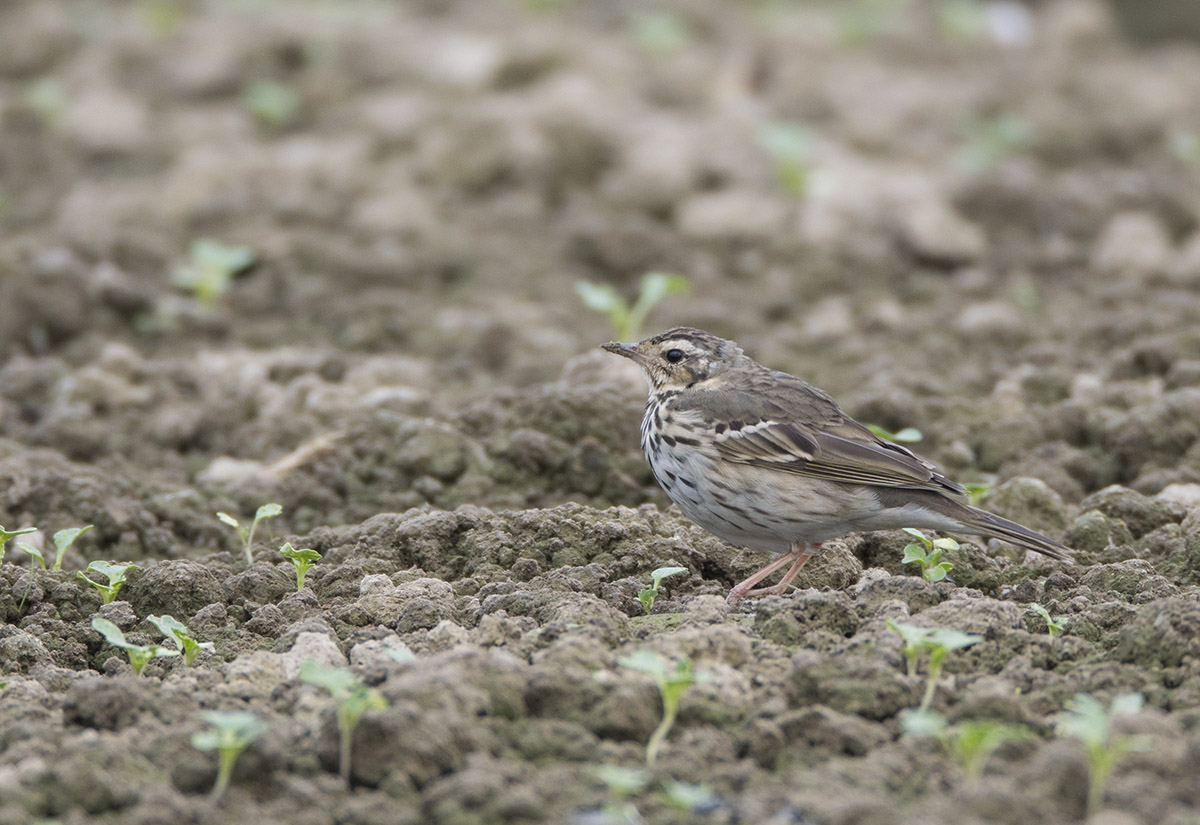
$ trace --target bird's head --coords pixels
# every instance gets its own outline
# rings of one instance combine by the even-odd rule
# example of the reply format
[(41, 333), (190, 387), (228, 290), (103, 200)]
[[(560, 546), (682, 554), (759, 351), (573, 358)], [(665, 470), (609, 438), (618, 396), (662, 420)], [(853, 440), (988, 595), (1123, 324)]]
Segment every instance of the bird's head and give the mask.
[(604, 349), (631, 359), (642, 369), (653, 391), (670, 389), (681, 390), (716, 376), (736, 362), (742, 355), (742, 349), (733, 342), (694, 328), (678, 327), (633, 344), (611, 342), (603, 345)]

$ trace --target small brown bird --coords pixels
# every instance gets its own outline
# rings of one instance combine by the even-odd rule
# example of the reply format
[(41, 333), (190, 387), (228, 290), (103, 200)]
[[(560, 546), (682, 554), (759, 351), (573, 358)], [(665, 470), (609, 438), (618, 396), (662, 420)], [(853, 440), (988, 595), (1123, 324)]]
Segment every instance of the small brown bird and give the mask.
[[(1023, 526), (967, 504), (964, 489), (908, 449), (882, 439), (844, 413), (828, 394), (791, 375), (770, 369), (747, 357), (736, 343), (693, 328), (680, 327), (633, 344), (610, 342), (602, 348), (637, 362), (649, 382), (649, 396), (641, 427), (641, 444), (657, 481), (689, 518), (729, 543), (782, 556), (731, 589), (727, 601), (732, 605), (747, 595), (781, 594), (822, 542), (850, 533), (911, 527), (960, 532), (1002, 539), (1059, 560), (1069, 559), (1066, 547)], [(753, 589), (761, 580), (787, 565), (787, 572), (775, 586)]]

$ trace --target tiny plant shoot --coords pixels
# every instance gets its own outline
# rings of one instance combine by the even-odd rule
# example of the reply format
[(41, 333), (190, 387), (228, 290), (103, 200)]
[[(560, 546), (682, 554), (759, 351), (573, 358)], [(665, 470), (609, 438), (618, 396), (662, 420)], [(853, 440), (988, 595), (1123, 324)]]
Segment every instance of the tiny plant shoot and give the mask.
[(919, 658), (924, 651), (929, 653), (928, 677), (925, 691), (918, 709), (921, 713), (928, 711), (933, 699), (945, 658), (951, 651), (966, 648), (983, 640), (982, 636), (964, 633), (952, 628), (924, 628), (897, 623), (888, 618), (885, 625), (900, 636), (904, 643), (902, 651), (907, 663), (907, 668), (909, 676), (915, 676)]
[(138, 567), (137, 563), (118, 563), (98, 560), (90, 563), (87, 568), (87, 572), (98, 573), (106, 578), (108, 583), (104, 584), (91, 578), (84, 572), (77, 573), (77, 577), (98, 589), (105, 604), (113, 602), (126, 580), (126, 574), (129, 569)]
[(198, 239), (189, 246), (189, 262), (175, 270), (173, 280), (176, 285), (190, 292), (197, 302), (206, 307), (213, 307), (228, 289), (234, 276), (250, 268), (255, 262), (254, 252), (247, 247), (230, 247), (209, 239)]
[(5, 553), (5, 547), (10, 540), (15, 537), (21, 535), (36, 532), (37, 528), (34, 527), (22, 528), (16, 530), (10, 531), (0, 526), (0, 561), (3, 560)]
[(663, 702), (663, 718), (647, 744), (646, 759), (647, 765), (653, 765), (662, 746), (677, 717), (681, 697), (693, 683), (706, 680), (708, 674), (696, 673), (690, 659), (684, 658), (671, 668), (666, 659), (659, 654), (651, 651), (640, 650), (618, 659), (618, 663), (627, 668), (651, 675), (656, 681)]
[(1100, 809), (1104, 796), (1106, 784), (1117, 762), (1127, 753), (1145, 750), (1149, 747), (1149, 737), (1144, 735), (1118, 734), (1113, 729), (1115, 719), (1138, 713), (1144, 704), (1144, 697), (1138, 693), (1127, 693), (1115, 697), (1108, 709), (1090, 695), (1079, 694), (1067, 703), (1065, 712), (1057, 719), (1056, 728), (1059, 735), (1072, 737), (1080, 741), (1085, 749), (1089, 770), (1088, 814), (1094, 814)]
[(641, 279), (638, 298), (632, 306), (610, 285), (578, 281), (575, 286), (576, 292), (588, 308), (609, 315), (617, 340), (632, 341), (639, 338), (642, 325), (650, 311), (665, 298), (673, 294), (682, 294), (689, 291), (691, 285), (682, 275), (657, 272), (650, 272)]
[(296, 572), (297, 591), (303, 589), (307, 572), (321, 557), (320, 553), (310, 548), (296, 549), (290, 542), (284, 544), (280, 549), (280, 554), (293, 562)]
[(801, 199), (808, 193), (810, 181), (810, 160), (812, 137), (808, 130), (796, 123), (773, 123), (765, 126), (758, 135), (758, 143), (772, 159), (777, 184), (781, 192), (790, 198)]
[(192, 637), (190, 632), (184, 624), (170, 615), (159, 616), (149, 615), (146, 620), (153, 625), (166, 637), (174, 643), (182, 655), (185, 665), (190, 668), (201, 651), (215, 653), (215, 645), (210, 642), (199, 642)]
[(251, 524), (247, 527), (242, 525), (232, 516), (223, 512), (218, 512), (217, 516), (220, 521), (234, 528), (242, 539), (244, 556), (248, 565), (253, 563), (252, 546), (254, 534), (260, 521), (280, 515), (282, 511), (282, 506), (276, 503), (269, 503), (259, 507)]
[(1032, 611), (1042, 617), (1046, 621), (1048, 633), (1052, 637), (1056, 637), (1060, 635), (1064, 627), (1068, 622), (1067, 617), (1061, 616), (1057, 618), (1052, 617), (1048, 610), (1042, 605), (1037, 603), (1032, 603), (1028, 606)]
[(63, 558), (68, 548), (82, 535), (92, 528), (93, 525), (89, 524), (82, 527), (76, 528), (68, 528), (58, 531), (53, 535), (52, 539), (56, 547), (56, 553), (55, 562), (52, 569), (61, 570)]
[(955, 551), (959, 549), (958, 543), (952, 538), (929, 539), (922, 531), (912, 528), (903, 528), (905, 532), (918, 539), (920, 543), (911, 543), (904, 548), (903, 563), (916, 563), (920, 565), (923, 577), (927, 582), (935, 583), (946, 579), (948, 572), (953, 568), (953, 564), (942, 561), (943, 551)]
[(1032, 739), (1032, 733), (1027, 727), (993, 720), (968, 720), (949, 727), (944, 717), (934, 711), (928, 710), (923, 711), (910, 709), (902, 712), (900, 719), (903, 730), (906, 736), (932, 738), (938, 740), (963, 771), (965, 779), (972, 783), (978, 780), (982, 775), (986, 762), (992, 753), (1005, 743)]
[(266, 730), (267, 726), (252, 713), (244, 711), (209, 711), (201, 714), (201, 718), (209, 724), (209, 730), (195, 732), (191, 738), (192, 746), (202, 751), (218, 751), (218, 773), (210, 797), (214, 802), (219, 803), (227, 790), (236, 761), (241, 752)]
[(917, 429), (910, 427), (904, 428), (899, 431), (894, 433), (889, 431), (882, 427), (875, 425), (867, 425), (868, 429), (875, 435), (880, 438), (890, 441), (900, 443), (913, 443), (920, 442), (923, 438), (923, 434)]
[(327, 690), (337, 703), (337, 721), (340, 739), (340, 752), (339, 773), (348, 787), (351, 779), (351, 747), (353, 731), (367, 710), (381, 710), (387, 707), (387, 702), (377, 690), (369, 687), (351, 673), (350, 669), (319, 664), (312, 660), (306, 660), (301, 666), (299, 676), (302, 681)]
[(152, 659), (179, 656), (179, 651), (162, 647), (154, 644), (146, 645), (135, 645), (126, 640), (124, 634), (119, 627), (109, 620), (101, 617), (93, 617), (91, 625), (109, 644), (126, 651), (132, 668), (135, 675), (140, 676), (146, 666)]
[(980, 505), (983, 498), (989, 490), (991, 486), (988, 482), (969, 482), (962, 485), (966, 491), (971, 505), (976, 506)]
[(608, 789), (610, 798), (603, 811), (610, 822), (621, 823), (640, 823), (642, 819), (640, 813), (630, 798), (641, 791), (647, 783), (646, 771), (609, 764), (596, 765), (591, 771)]
[(662, 797), (670, 807), (682, 814), (691, 814), (713, 803), (715, 796), (712, 786), (705, 783), (694, 784), (677, 781), (671, 777), (662, 782)]
[(653, 605), (659, 594), (660, 582), (667, 577), (688, 572), (685, 567), (662, 567), (651, 572), (652, 583), (649, 587), (639, 591), (638, 598), (647, 615), (651, 613)]

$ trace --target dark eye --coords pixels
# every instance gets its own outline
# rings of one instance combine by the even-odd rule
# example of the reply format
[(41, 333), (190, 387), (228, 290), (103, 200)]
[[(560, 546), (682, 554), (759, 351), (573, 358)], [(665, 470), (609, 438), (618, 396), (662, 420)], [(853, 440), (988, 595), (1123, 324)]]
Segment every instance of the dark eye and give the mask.
[(682, 350), (678, 349), (671, 349), (666, 352), (665, 357), (671, 363), (677, 363), (684, 359), (684, 354)]

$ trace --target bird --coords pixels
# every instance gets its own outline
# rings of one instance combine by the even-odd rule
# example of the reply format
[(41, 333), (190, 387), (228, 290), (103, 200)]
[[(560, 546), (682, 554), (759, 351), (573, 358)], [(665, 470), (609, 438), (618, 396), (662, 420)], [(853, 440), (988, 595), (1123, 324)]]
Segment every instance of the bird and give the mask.
[[(608, 342), (601, 348), (632, 360), (644, 372), (649, 392), (639, 440), (656, 481), (689, 519), (731, 544), (780, 556), (731, 589), (726, 600), (732, 606), (747, 596), (781, 595), (822, 543), (851, 533), (908, 528), (964, 533), (1001, 539), (1060, 561), (1070, 561), (1069, 548), (1026, 527), (971, 505), (963, 488), (908, 448), (880, 437), (845, 413), (829, 394), (795, 376), (769, 368), (748, 357), (736, 343), (695, 328), (678, 327), (634, 343)], [(755, 586), (785, 566), (783, 578), (774, 586)]]

